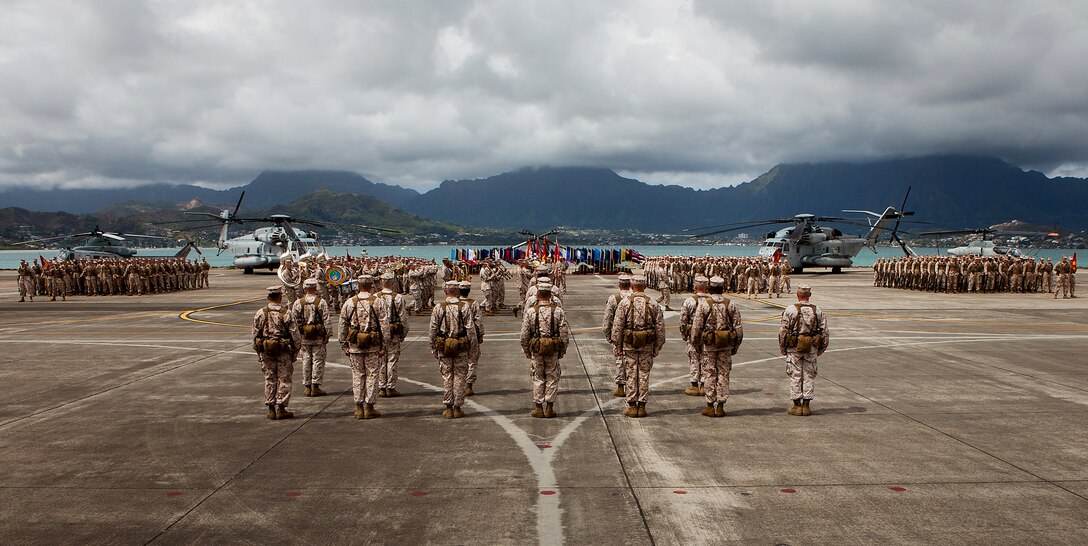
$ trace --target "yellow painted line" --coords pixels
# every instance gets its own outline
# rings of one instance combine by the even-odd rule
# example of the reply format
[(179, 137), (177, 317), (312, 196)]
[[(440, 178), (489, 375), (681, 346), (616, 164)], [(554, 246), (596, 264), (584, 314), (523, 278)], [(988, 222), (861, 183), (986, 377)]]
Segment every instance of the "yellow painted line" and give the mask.
[(264, 300), (264, 298), (252, 298), (254, 299), (243, 300), (196, 309), (182, 312), (177, 316), (182, 320), (196, 323), (229, 327), (236, 328), (251, 328), (251, 326), (242, 324), (211, 321), (193, 318), (192, 315), (197, 313), (248, 303)]

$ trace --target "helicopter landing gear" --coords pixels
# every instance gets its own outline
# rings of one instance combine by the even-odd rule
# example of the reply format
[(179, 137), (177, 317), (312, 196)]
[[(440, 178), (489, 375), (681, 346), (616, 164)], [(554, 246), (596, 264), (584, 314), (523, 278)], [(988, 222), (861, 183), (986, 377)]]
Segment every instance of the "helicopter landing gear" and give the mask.
[(795, 274), (802, 274), (804, 270), (803, 271), (803, 267), (796, 267), (792, 269), (792, 273)]
[(243, 274), (253, 274), (253, 268), (249, 267), (247, 267), (243, 269)]
[(838, 274), (842, 272), (842, 268), (840, 267), (832, 267), (832, 273), (834, 274)]

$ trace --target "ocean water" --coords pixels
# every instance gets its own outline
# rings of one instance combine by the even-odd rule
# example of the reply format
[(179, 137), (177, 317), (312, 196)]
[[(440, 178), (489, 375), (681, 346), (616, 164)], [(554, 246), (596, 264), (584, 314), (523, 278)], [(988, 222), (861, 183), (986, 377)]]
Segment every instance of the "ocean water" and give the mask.
[[(634, 249), (646, 256), (754, 256), (758, 254), (758, 246), (714, 246), (682, 245), (636, 246), (623, 247)], [(413, 256), (437, 261), (450, 256), (454, 246), (421, 246), (411, 247), (389, 246), (354, 247), (331, 247), (325, 247), (330, 255), (341, 256), (348, 254), (359, 257), (364, 251), (371, 256)], [(20, 260), (25, 258), (28, 262), (40, 256), (50, 259), (58, 255), (58, 250), (0, 250), (0, 269), (17, 269)], [(854, 259), (854, 266), (871, 266), (878, 257), (902, 257), (902, 251), (897, 247), (878, 247), (876, 252), (864, 248)], [(233, 265), (231, 254), (225, 251), (218, 256), (216, 248), (202, 248), (203, 255), (213, 267), (225, 267)], [(1072, 256), (1074, 249), (1024, 249), (1025, 254), (1059, 261), (1064, 256)], [(177, 252), (177, 248), (140, 249), (138, 256), (170, 256)], [(946, 255), (946, 248), (913, 248), (920, 255)], [(473, 245), (472, 248), (501, 248), (507, 245)], [(190, 258), (201, 257), (192, 251)]]

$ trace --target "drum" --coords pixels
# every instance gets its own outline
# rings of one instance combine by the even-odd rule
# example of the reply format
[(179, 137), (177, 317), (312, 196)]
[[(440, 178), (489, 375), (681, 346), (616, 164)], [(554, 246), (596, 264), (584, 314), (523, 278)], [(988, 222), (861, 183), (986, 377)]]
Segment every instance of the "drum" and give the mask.
[(347, 276), (345, 270), (340, 266), (334, 265), (327, 268), (325, 275), (325, 279), (328, 284), (339, 286), (347, 280)]

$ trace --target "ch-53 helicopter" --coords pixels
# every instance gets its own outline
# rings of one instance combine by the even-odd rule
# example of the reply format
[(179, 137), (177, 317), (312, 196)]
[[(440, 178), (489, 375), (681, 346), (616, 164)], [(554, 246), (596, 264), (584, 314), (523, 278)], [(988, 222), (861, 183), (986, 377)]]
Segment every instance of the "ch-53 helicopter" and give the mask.
[[(296, 262), (306, 256), (324, 254), (325, 250), (316, 232), (295, 228), (295, 224), (306, 225), (320, 228), (329, 225), (346, 226), (374, 232), (398, 233), (396, 230), (353, 224), (338, 224), (301, 219), (282, 214), (275, 214), (264, 217), (250, 218), (241, 218), (237, 216), (246, 192), (242, 192), (234, 210), (224, 209), (218, 214), (206, 212), (185, 212), (184, 214), (206, 218), (160, 223), (164, 225), (171, 224), (204, 223), (208, 225), (186, 227), (186, 229), (197, 230), (216, 226), (220, 227), (217, 243), (217, 255), (228, 250), (234, 257), (234, 266), (243, 269), (243, 274), (252, 274), (255, 269), (266, 269), (273, 271), (279, 269), (282, 260), (289, 258)], [(243, 224), (248, 223), (270, 223), (270, 226), (256, 228), (252, 233), (230, 238), (229, 233), (231, 224)], [(210, 219), (218, 223), (208, 223)]]
[[(948, 249), (947, 253), (954, 256), (980, 256), (984, 257), (1009, 256), (1018, 258), (1023, 256), (1019, 249), (1007, 246), (997, 245), (992, 239), (993, 235), (1000, 231), (993, 228), (979, 228), (975, 229), (927, 231), (918, 233), (919, 236), (936, 236), (969, 235), (975, 234), (983, 236), (981, 240), (971, 241), (965, 245)], [(1037, 232), (1022, 232), (1002, 231), (1002, 233), (1017, 234), (1040, 234)]]
[[(62, 248), (57, 257), (62, 261), (92, 258), (132, 258), (137, 256), (138, 250), (124, 244), (128, 238), (171, 240), (165, 237), (111, 232), (103, 232), (97, 225), (92, 231), (20, 242), (14, 244), (21, 245), (30, 245), (44, 242), (87, 237), (83, 245)], [(140, 258), (185, 258), (194, 248), (200, 255), (200, 251), (193, 242), (187, 241), (183, 247), (173, 256), (153, 256), (144, 255)]]
[[(682, 231), (698, 231), (716, 228), (725, 228), (696, 234), (691, 238), (699, 238), (766, 225), (789, 224), (794, 225), (766, 233), (758, 256), (777, 260), (784, 259), (795, 273), (801, 273), (807, 267), (818, 267), (831, 268), (833, 273), (839, 273), (843, 267), (851, 267), (853, 259), (861, 249), (867, 247), (874, 250), (880, 236), (885, 230), (888, 223), (894, 219), (895, 223), (890, 230), (890, 237), (910, 256), (914, 252), (898, 237), (899, 227), (904, 217), (912, 216), (915, 212), (903, 211), (910, 192), (909, 187), (901, 208), (889, 206), (880, 214), (865, 210), (843, 210), (843, 212), (864, 214), (868, 223), (861, 223), (855, 218), (818, 216), (811, 214), (798, 214), (793, 217), (688, 228)], [(858, 225), (870, 228), (865, 236), (844, 235), (838, 228), (818, 226), (820, 222)]]

